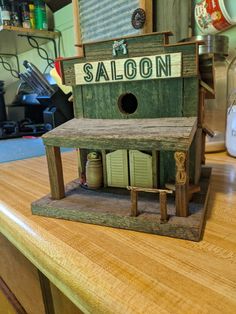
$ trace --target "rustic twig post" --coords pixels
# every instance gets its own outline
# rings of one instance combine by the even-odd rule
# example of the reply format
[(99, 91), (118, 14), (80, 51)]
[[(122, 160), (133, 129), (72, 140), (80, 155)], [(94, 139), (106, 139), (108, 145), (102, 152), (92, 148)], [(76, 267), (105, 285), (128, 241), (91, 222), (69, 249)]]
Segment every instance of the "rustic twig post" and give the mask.
[(131, 216), (134, 217), (138, 216), (137, 200), (138, 196), (138, 192), (134, 190), (131, 190)]
[(160, 192), (159, 197), (160, 206), (161, 222), (167, 222), (168, 218), (167, 211), (167, 195), (165, 191), (161, 191), (163, 192)]

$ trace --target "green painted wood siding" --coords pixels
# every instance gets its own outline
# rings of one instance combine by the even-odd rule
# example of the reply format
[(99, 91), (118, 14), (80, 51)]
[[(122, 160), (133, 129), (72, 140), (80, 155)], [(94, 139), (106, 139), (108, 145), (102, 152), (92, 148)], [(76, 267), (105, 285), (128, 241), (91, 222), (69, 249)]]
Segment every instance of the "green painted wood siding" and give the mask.
[[(132, 37), (126, 37), (128, 51), (128, 55), (120, 55), (116, 57), (112, 57), (112, 48), (113, 40), (87, 44), (84, 45), (85, 57), (69, 59), (62, 62), (64, 80), (67, 85), (73, 85), (74, 95), (75, 117), (109, 119), (157, 118), (164, 117), (189, 117), (198, 115), (199, 91), (198, 48), (198, 44), (194, 43), (185, 43), (174, 45), (168, 45), (168, 40), (169, 32), (159, 34), (155, 33), (144, 36)], [(182, 52), (182, 77), (156, 80), (140, 81), (133, 81), (101, 84), (95, 84), (79, 86), (75, 86), (75, 77), (74, 64), (101, 60), (110, 60), (114, 58), (128, 58), (140, 56), (148, 56), (167, 53), (175, 53)], [(159, 167), (159, 177), (161, 187), (167, 182), (175, 181), (175, 164), (172, 152), (160, 152)], [(127, 93), (132, 93), (137, 99), (137, 110), (133, 113), (128, 115), (123, 113), (119, 110), (118, 101), (120, 96)], [(193, 143), (190, 153), (192, 157), (190, 168), (190, 181), (194, 181), (195, 155), (195, 147)]]

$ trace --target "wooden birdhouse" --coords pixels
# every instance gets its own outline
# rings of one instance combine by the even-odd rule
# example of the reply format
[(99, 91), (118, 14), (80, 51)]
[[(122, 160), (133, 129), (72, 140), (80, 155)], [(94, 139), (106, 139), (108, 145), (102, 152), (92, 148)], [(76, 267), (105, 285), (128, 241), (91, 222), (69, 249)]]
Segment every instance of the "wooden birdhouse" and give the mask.
[[(201, 80), (198, 63), (198, 43), (194, 42), (168, 45), (169, 32), (163, 32), (84, 44), (84, 56), (61, 60), (64, 84), (73, 87), (75, 118), (42, 136), (46, 149), (51, 187), (51, 194), (32, 204), (32, 212), (36, 214), (158, 234), (194, 240), (199, 240), (202, 231), (210, 172), (209, 169), (202, 169), (204, 150), (203, 115), (205, 91), (210, 89)], [(87, 155), (93, 151), (101, 157), (99, 167), (102, 167), (102, 178), (96, 190), (83, 181), (78, 180), (69, 184), (65, 193), (60, 154), (60, 147), (70, 147), (79, 148), (80, 156), (80, 175), (85, 176), (88, 166)]]

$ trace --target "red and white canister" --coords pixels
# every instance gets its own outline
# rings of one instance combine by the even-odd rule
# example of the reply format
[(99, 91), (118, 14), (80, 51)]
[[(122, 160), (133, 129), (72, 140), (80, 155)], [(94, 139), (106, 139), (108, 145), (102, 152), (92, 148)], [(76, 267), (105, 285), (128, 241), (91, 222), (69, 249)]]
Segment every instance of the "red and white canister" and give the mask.
[(236, 24), (236, 0), (203, 0), (195, 5), (195, 19), (198, 26), (203, 34), (214, 34), (224, 30), (235, 24)]

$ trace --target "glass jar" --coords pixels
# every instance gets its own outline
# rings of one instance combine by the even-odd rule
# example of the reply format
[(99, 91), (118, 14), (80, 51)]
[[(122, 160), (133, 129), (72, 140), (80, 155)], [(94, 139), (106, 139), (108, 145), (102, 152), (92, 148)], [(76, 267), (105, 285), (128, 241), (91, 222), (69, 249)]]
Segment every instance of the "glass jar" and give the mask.
[(230, 102), (230, 98), (236, 93), (236, 54), (235, 52), (235, 56), (230, 63), (228, 67), (228, 78), (227, 95), (228, 99)]
[(0, 0), (0, 23), (1, 25), (5, 25), (7, 26), (11, 25), (10, 20), (11, 22), (10, 17), (10, 12), (8, 4), (8, 2), (4, 0)]
[(231, 156), (236, 157), (236, 55), (234, 59), (233, 59), (229, 65), (228, 70), (228, 82), (227, 95), (228, 105), (227, 113), (226, 134), (226, 147), (228, 152)]

